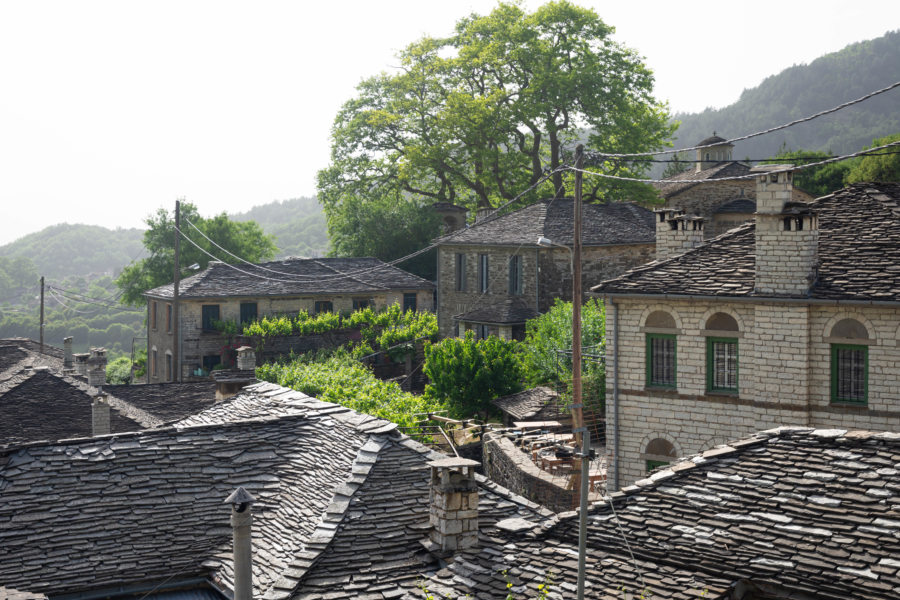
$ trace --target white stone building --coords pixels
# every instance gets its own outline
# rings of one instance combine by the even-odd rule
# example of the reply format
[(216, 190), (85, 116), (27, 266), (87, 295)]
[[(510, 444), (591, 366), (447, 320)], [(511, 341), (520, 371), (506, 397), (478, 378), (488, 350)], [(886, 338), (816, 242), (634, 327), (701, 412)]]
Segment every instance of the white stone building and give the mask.
[(591, 289), (607, 301), (607, 448), (612, 457), (610, 480), (617, 487), (633, 482), (657, 466), (769, 428), (783, 425), (900, 431), (900, 193), (898, 184), (857, 184), (809, 203), (792, 202), (792, 173), (758, 170), (755, 220), (704, 243), (701, 222), (660, 210), (657, 238), (660, 259)]

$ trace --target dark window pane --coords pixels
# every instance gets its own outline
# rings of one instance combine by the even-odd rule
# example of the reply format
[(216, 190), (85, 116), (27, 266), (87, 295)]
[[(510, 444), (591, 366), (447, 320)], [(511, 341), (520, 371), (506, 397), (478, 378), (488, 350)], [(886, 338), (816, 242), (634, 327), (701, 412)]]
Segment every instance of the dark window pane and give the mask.
[(220, 320), (219, 305), (202, 305), (202, 329), (205, 331), (215, 331), (214, 322)]

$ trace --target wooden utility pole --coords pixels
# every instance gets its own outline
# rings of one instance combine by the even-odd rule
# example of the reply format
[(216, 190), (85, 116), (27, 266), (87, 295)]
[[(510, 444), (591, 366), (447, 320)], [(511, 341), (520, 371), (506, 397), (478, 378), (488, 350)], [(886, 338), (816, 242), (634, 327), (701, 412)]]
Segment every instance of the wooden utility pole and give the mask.
[(175, 209), (175, 232), (174, 255), (174, 282), (172, 316), (173, 320), (172, 327), (174, 352), (173, 353), (173, 364), (176, 371), (173, 377), (174, 381), (181, 382), (182, 378), (180, 343), (179, 289), (180, 281), (180, 200), (176, 200)]
[(44, 276), (41, 276), (40, 281), (40, 312), (39, 335), (40, 350), (42, 354), (44, 350), (44, 335), (45, 313), (44, 299), (45, 295), (45, 281)]

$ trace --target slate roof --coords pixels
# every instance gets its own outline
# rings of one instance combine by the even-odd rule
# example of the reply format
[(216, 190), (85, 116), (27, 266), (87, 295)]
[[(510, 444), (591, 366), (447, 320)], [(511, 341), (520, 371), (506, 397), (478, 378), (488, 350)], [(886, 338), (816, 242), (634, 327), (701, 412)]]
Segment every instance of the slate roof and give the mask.
[(756, 204), (755, 200), (743, 196), (740, 197), (725, 203), (718, 207), (713, 214), (736, 213), (756, 213)]
[(719, 136), (714, 133), (713, 135), (702, 140), (695, 145), (697, 146), (705, 146), (727, 142), (727, 140)]
[[(527, 247), (537, 247), (537, 239), (542, 236), (558, 244), (571, 246), (573, 238), (573, 199), (557, 199), (540, 201), (510, 213), (488, 217), (464, 229), (446, 235), (435, 241), (442, 244), (465, 245), (519, 245)], [(614, 202), (601, 204), (583, 204), (583, 246), (593, 246), (654, 243), (655, 239), (655, 228), (654, 213), (635, 204)]]
[(746, 164), (736, 161), (728, 161), (719, 163), (712, 167), (699, 171), (691, 169), (667, 178), (665, 183), (653, 184), (664, 199), (668, 199), (673, 196), (703, 182), (728, 177), (734, 177), (747, 175), (751, 174), (751, 167)]
[[(146, 414), (146, 426), (151, 427), (174, 421), (179, 420), (208, 408), (215, 403), (216, 393), (215, 383), (211, 381), (194, 382), (129, 385), (104, 385), (103, 390), (112, 398), (121, 401), (123, 405), (120, 410), (127, 412), (125, 405)], [(111, 406), (118, 408), (111, 398)]]
[(523, 323), (538, 316), (538, 311), (528, 305), (523, 299), (514, 297), (507, 297), (495, 300), (489, 300), (485, 303), (471, 310), (453, 317), (459, 321), (481, 323), (502, 324), (506, 325)]
[[(819, 216), (818, 274), (809, 294), (811, 299), (849, 300), (900, 301), (900, 183), (862, 183), (855, 184), (805, 205)], [(745, 297), (754, 297), (755, 251), (755, 224), (748, 223), (719, 236), (682, 255), (638, 267), (592, 288), (593, 293), (693, 295)]]
[[(410, 290), (433, 289), (433, 283), (374, 258), (326, 258), (306, 259), (292, 258), (253, 265), (242, 265), (234, 267), (218, 261), (212, 261), (205, 270), (181, 281), (179, 291), (181, 299), (234, 297), (287, 296), (314, 294), (337, 294), (370, 293), (398, 290)], [(174, 284), (168, 284), (145, 292), (146, 297), (168, 299), (174, 296)]]
[(558, 395), (555, 391), (546, 387), (540, 386), (492, 400), (492, 404), (518, 421), (529, 420), (546, 408), (546, 416), (560, 415), (557, 405)]
[[(753, 598), (880, 599), (898, 598), (900, 588), (900, 434), (779, 428), (679, 463), (613, 495), (613, 507), (608, 501), (592, 506), (589, 511), (586, 598), (622, 598), (624, 593), (656, 599), (739, 599), (735, 584), (785, 594)], [(497, 570), (506, 569), (515, 593), (536, 595), (536, 586), (547, 573), (554, 573), (551, 589), (563, 597), (574, 597), (574, 569), (577, 558), (578, 520), (575, 513), (565, 513), (553, 524), (515, 536), (508, 535), (489, 540), (479, 550), (458, 555), (454, 563), (423, 582), (436, 597), (460, 597), (467, 593), (479, 598), (505, 598), (506, 579)]]

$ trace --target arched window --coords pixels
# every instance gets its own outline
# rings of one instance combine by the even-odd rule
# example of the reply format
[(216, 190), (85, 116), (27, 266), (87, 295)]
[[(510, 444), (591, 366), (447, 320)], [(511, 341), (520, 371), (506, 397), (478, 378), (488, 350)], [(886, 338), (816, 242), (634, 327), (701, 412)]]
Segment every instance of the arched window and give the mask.
[(725, 313), (716, 313), (708, 319), (705, 327), (707, 336), (707, 391), (721, 393), (735, 393), (739, 392), (738, 381), (738, 339), (739, 327), (735, 318)]
[(656, 438), (648, 443), (643, 455), (646, 462), (645, 465), (648, 473), (657, 468), (665, 466), (672, 462), (673, 459), (677, 458), (677, 452), (673, 444), (669, 441), (663, 438)]
[(670, 314), (664, 311), (654, 311), (647, 318), (645, 323), (646, 337), (646, 383), (647, 387), (676, 389), (677, 385), (677, 333), (675, 320)]
[(835, 403), (867, 404), (868, 346), (871, 342), (866, 327), (856, 319), (848, 318), (839, 321), (833, 326), (830, 333), (831, 349), (831, 401)]

